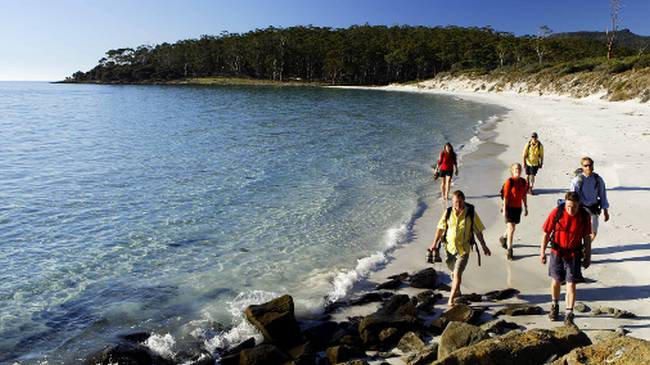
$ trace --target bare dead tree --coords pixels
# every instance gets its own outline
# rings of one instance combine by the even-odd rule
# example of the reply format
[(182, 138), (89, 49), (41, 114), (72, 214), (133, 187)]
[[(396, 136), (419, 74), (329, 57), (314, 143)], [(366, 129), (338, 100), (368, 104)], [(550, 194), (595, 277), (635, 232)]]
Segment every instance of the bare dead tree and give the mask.
[(610, 13), (611, 29), (608, 28), (606, 31), (607, 43), (607, 59), (612, 59), (614, 55), (613, 54), (613, 50), (615, 42), (617, 32), (620, 25), (620, 11), (622, 7), (622, 0), (610, 0)]
[(546, 25), (542, 25), (539, 29), (538, 35), (537, 35), (535, 44), (535, 48), (538, 58), (539, 64), (541, 65), (543, 61), (543, 56), (547, 53), (547, 49), (545, 43), (545, 39), (550, 36), (554, 32)]

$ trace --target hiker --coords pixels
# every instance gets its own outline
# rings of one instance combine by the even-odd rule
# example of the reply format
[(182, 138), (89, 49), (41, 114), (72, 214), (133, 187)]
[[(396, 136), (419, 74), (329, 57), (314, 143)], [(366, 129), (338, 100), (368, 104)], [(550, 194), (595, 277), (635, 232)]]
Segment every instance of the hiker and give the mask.
[(544, 155), (544, 149), (542, 143), (538, 140), (538, 136), (536, 132), (533, 132), (530, 139), (526, 145), (523, 152), (523, 163), (527, 177), (526, 178), (528, 186), (528, 193), (534, 195), (533, 187), (534, 188), (536, 175), (539, 169), (541, 169), (543, 165)]
[(438, 176), (442, 178), (441, 183), (441, 199), (444, 199), (445, 206), (447, 206), (449, 198), (449, 193), (451, 186), (451, 182), (454, 169), (457, 177), (459, 172), (457, 162), (457, 156), (454, 151), (453, 147), (450, 143), (446, 143), (438, 158), (436, 168)]
[(569, 190), (579, 194), (581, 205), (587, 209), (591, 218), (591, 242), (595, 241), (599, 225), (599, 218), (602, 209), (604, 216), (604, 221), (607, 222), (610, 218), (608, 209), (609, 205), (607, 198), (605, 181), (598, 174), (594, 172), (594, 161), (589, 157), (583, 157), (581, 160), (581, 169), (576, 170), (577, 176), (571, 182)]
[[(474, 234), (477, 237), (486, 256), (490, 256), (491, 252), (485, 243), (483, 235), (484, 226), (475, 210), (473, 205), (465, 204), (465, 197), (463, 191), (457, 190), (452, 193), (452, 206), (448, 208), (442, 215), (438, 224), (433, 244), (429, 250), (429, 254), (435, 252), (437, 262), (441, 261), (439, 254), (440, 245), (444, 244), (447, 253), (446, 264), (451, 272), (452, 280), (451, 291), (449, 296), (448, 305), (453, 307), (455, 297), (460, 296), (460, 287), (462, 279), (462, 275), (468, 262), (471, 245), (476, 245)], [(480, 253), (478, 253), (478, 247), (475, 247), (479, 256), (479, 266), (480, 264)]]
[(584, 282), (580, 267), (589, 268), (591, 260), (591, 220), (586, 210), (581, 208), (578, 193), (574, 192), (566, 192), (564, 201), (555, 208), (547, 218), (543, 226), (544, 236), (541, 244), (540, 257), (542, 264), (547, 263), (546, 248), (550, 243), (551, 250), (548, 269), (549, 275), (552, 279), (551, 288), (552, 303), (549, 315), (551, 322), (559, 319), (559, 299), (562, 283), (566, 281), (566, 311), (564, 325), (572, 325), (574, 317), (573, 311), (576, 298), (576, 283)]
[(522, 167), (518, 162), (510, 166), (511, 177), (507, 179), (503, 185), (501, 192), (502, 201), (501, 212), (505, 219), (506, 227), (506, 231), (500, 238), (500, 242), (502, 247), (507, 250), (506, 256), (508, 260), (513, 260), (513, 242), (516, 225), (520, 223), (522, 211), (522, 203), (524, 215), (528, 216), (527, 195), (527, 183), (525, 179), (521, 177)]

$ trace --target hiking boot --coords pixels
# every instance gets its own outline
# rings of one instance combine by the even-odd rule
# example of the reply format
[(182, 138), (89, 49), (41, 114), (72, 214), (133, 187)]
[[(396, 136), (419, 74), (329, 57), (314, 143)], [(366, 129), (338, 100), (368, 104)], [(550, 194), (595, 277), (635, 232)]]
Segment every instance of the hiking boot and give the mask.
[(435, 256), (434, 257), (434, 261), (435, 263), (439, 263), (442, 262), (442, 259), (440, 255), (436, 252)]
[(550, 320), (553, 321), (557, 321), (559, 316), (559, 306), (554, 304), (552, 304), (548, 315)]
[(502, 248), (506, 249), (507, 247), (507, 240), (506, 236), (501, 236), (499, 239), (500, 243), (502, 247)]
[(564, 324), (566, 326), (571, 326), (575, 325), (574, 322), (574, 318), (575, 316), (573, 312), (571, 312), (573, 311), (569, 312), (565, 315)]
[(513, 249), (511, 248), (507, 250), (507, 259), (511, 261), (513, 260)]

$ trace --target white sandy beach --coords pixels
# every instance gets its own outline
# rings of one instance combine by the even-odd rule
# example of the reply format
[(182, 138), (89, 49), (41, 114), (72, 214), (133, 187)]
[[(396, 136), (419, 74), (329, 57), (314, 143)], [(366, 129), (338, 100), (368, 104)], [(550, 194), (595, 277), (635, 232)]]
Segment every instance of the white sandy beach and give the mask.
[[(589, 282), (578, 286), (577, 300), (593, 308), (608, 306), (630, 311), (638, 315), (637, 319), (620, 319), (604, 316), (595, 317), (588, 313), (577, 313), (576, 324), (587, 333), (597, 330), (624, 327), (635, 337), (650, 339), (650, 223), (646, 221), (650, 198), (650, 105), (633, 102), (606, 102), (597, 98), (577, 99), (560, 96), (542, 96), (511, 93), (491, 93), (467, 91), (468, 85), (458, 84), (449, 91), (421, 86), (386, 86), (382, 90), (447, 94), (473, 101), (503, 105), (510, 110), (494, 128), (495, 134), (487, 139), (477, 151), (464, 157), (460, 169), (460, 178), (453, 187), (464, 190), (470, 203), (477, 205), (477, 211), (486, 225), (485, 237), (493, 253), (492, 257), (483, 257), (483, 267), (476, 266), (476, 256), (472, 254), (462, 285), (463, 293), (479, 293), (511, 287), (521, 290), (520, 299), (539, 305), (548, 310), (550, 299), (547, 267), (541, 264), (538, 257), (542, 223), (568, 187), (573, 171), (578, 167), (580, 157), (587, 155), (595, 159), (595, 169), (607, 183), (611, 220), (604, 224), (602, 218), (599, 233), (593, 245), (592, 266), (582, 272)], [(529, 197), (530, 216), (524, 217), (515, 234), (515, 261), (507, 261), (497, 239), (505, 228), (498, 210), (500, 185), (508, 176), (507, 165), (520, 161), (523, 148), (531, 131), (537, 131), (545, 148), (545, 165), (538, 175), (536, 187), (537, 195)], [(416, 222), (414, 241), (393, 253), (393, 259), (386, 268), (370, 277), (371, 281), (382, 282), (388, 276), (405, 271), (412, 272), (425, 268), (425, 249), (430, 245), (442, 208), (438, 201), (430, 201), (424, 216)], [(530, 328), (548, 328), (562, 324), (549, 322), (546, 315), (508, 318)], [(446, 271), (444, 264), (436, 264), (436, 269)], [(501, 305), (492, 303), (492, 310)]]

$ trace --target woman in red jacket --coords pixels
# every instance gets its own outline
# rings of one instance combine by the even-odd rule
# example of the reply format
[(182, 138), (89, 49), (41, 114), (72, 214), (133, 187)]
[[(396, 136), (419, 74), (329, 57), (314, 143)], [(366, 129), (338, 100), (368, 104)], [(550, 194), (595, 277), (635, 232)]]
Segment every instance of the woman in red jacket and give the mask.
[(457, 177), (458, 175), (457, 155), (454, 151), (453, 147), (450, 143), (446, 143), (443, 148), (439, 156), (437, 163), (437, 170), (441, 179), (441, 197), (447, 206), (448, 203), (452, 177), (455, 167), (455, 173)]

